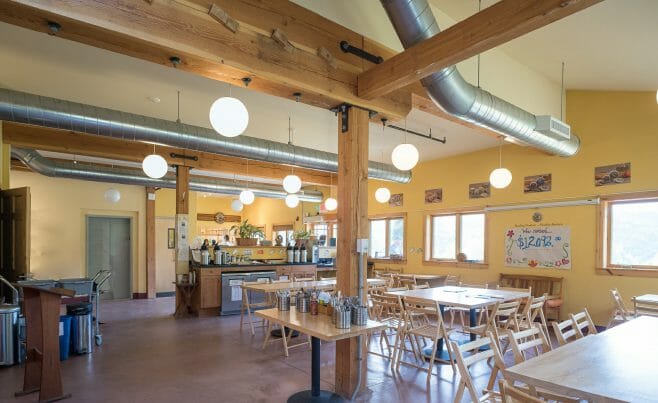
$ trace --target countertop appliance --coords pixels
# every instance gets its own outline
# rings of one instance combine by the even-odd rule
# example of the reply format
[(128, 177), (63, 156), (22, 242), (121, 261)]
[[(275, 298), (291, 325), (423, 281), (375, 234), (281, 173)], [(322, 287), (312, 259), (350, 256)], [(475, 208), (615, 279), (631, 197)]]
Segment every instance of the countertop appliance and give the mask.
[[(241, 273), (239, 272), (233, 273), (223, 273), (221, 276), (221, 302), (220, 315), (230, 315), (239, 314), (242, 304), (242, 290), (241, 286), (243, 282), (264, 282), (269, 283), (276, 278), (276, 271), (262, 271), (258, 272)], [(249, 299), (250, 303), (258, 303), (265, 301), (265, 295), (262, 293), (249, 293)]]

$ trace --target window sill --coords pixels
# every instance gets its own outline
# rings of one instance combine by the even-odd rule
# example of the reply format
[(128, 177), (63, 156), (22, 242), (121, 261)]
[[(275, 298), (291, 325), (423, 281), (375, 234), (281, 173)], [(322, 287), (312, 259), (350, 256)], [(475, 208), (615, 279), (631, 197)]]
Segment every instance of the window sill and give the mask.
[(603, 275), (619, 276), (640, 277), (658, 277), (658, 268), (655, 269), (651, 268), (619, 268), (615, 267), (613, 268), (596, 268), (596, 274)]
[(406, 258), (368, 258), (368, 262), (381, 263), (404, 264), (407, 262)]
[(448, 261), (428, 260), (424, 260), (422, 264), (429, 265), (439, 266), (446, 267), (467, 268), (474, 269), (488, 269), (489, 266), (487, 262), (468, 262)]

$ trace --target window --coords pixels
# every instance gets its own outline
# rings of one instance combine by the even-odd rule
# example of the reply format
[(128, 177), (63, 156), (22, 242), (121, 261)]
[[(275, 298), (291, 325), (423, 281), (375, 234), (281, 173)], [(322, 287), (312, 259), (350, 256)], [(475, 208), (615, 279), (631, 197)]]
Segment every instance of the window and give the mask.
[(656, 240), (656, 228), (658, 228), (658, 198), (646, 198), (648, 199), (604, 201), (605, 212), (604, 216), (605, 240), (604, 248), (606, 252), (605, 256), (604, 267), (624, 269), (658, 269), (658, 244)]
[(310, 231), (312, 236), (316, 236), (318, 238), (323, 235), (327, 238), (328, 238), (328, 224), (326, 223), (314, 223), (316, 224), (312, 224), (311, 229)]
[(293, 237), (293, 227), (292, 223), (287, 225), (273, 225), (273, 229), (272, 240), (274, 245), (276, 245), (276, 236), (281, 235), (283, 239), (282, 246), (288, 246)]
[(426, 248), (426, 260), (444, 262), (486, 263), (485, 232), (485, 214), (481, 212), (466, 212), (461, 213), (429, 215), (427, 219)]
[(400, 259), (404, 258), (405, 252), (405, 218), (401, 216), (393, 216), (395, 217), (370, 218), (370, 237), (369, 243), (370, 257), (378, 259)]

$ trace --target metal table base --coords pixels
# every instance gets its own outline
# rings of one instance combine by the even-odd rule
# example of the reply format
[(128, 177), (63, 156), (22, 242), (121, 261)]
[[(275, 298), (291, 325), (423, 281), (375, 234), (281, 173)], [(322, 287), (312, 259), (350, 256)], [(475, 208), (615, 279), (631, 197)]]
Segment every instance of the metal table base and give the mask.
[(311, 337), (312, 355), (312, 371), (311, 390), (307, 390), (295, 393), (288, 398), (287, 403), (341, 403), (348, 401), (339, 395), (332, 392), (320, 389), (320, 369), (321, 365), (320, 350), (320, 339), (315, 337)]

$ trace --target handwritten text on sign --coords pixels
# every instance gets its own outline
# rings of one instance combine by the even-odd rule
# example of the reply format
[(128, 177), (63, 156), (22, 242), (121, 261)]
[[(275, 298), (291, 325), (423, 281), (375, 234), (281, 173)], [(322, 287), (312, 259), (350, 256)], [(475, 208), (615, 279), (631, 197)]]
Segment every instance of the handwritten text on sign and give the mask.
[(551, 268), (571, 269), (570, 230), (569, 226), (543, 226), (541, 227), (519, 227), (508, 229), (505, 238), (505, 265), (512, 267)]

